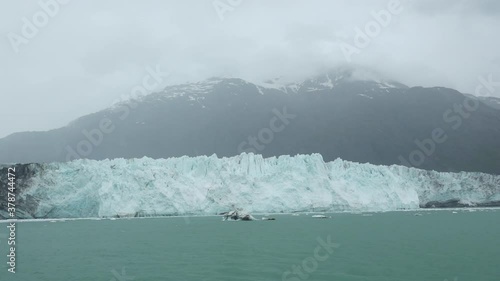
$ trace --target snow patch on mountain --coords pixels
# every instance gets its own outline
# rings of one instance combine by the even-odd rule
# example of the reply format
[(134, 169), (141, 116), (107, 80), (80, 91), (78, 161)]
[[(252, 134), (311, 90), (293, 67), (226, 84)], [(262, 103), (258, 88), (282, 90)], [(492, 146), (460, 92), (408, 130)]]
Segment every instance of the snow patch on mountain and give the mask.
[(372, 95), (376, 92), (385, 94), (390, 93), (395, 89), (405, 89), (409, 87), (397, 82), (384, 80), (378, 75), (366, 70), (343, 68), (338, 68), (309, 78), (298, 82), (286, 77), (280, 77), (263, 81), (247, 81), (239, 78), (217, 77), (210, 78), (203, 81), (186, 83), (167, 86), (162, 91), (138, 96), (131, 96), (113, 105), (110, 109), (115, 110), (120, 107), (125, 106), (135, 108), (136, 104), (146, 101), (153, 102), (167, 102), (171, 100), (184, 99), (192, 105), (198, 105), (204, 108), (206, 107), (203, 102), (207, 96), (216, 93), (221, 90), (227, 91), (228, 90), (235, 95), (239, 94), (244, 87), (251, 85), (254, 87), (257, 94), (262, 95), (279, 92), (286, 94), (290, 94), (324, 92), (333, 92), (338, 85), (359, 82), (365, 82), (368, 87), (362, 93), (366, 96)]
[(298, 83), (288, 82), (286, 81), (282, 78), (278, 77), (278, 78), (271, 79), (263, 81), (253, 81), (253, 83), (262, 89), (275, 90), (285, 93), (289, 94), (293, 93), (297, 93), (300, 88), (302, 83)]
[(174, 98), (183, 96), (188, 95), (192, 97), (194, 95), (202, 95), (207, 94), (213, 91), (216, 86), (225, 81), (223, 78), (211, 78), (213, 79), (208, 79), (204, 81), (192, 83), (187, 83), (178, 85), (174, 85), (166, 87), (160, 94), (165, 97), (170, 98)]
[(363, 94), (358, 94), (358, 96), (361, 96), (369, 99), (373, 99), (373, 97)]

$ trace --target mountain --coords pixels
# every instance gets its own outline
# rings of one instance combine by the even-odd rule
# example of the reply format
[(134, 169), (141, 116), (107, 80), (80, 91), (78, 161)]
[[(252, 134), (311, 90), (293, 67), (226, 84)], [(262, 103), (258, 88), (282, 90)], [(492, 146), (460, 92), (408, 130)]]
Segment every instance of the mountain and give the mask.
[[(381, 166), (354, 163), (338, 159), (331, 162), (325, 162), (320, 154), (264, 158), (260, 155), (243, 154), (229, 158), (218, 158), (214, 155), (209, 156), (151, 159), (76, 160), (68, 163), (28, 164), (15, 166), (17, 178), (17, 218), (70, 218), (126, 216), (215, 214), (232, 209), (233, 205), (251, 212), (265, 213), (323, 211), (371, 211), (413, 209), (424, 207), (500, 206), (500, 176), (478, 173), (443, 173), (399, 166)], [(0, 203), (0, 217), (8, 218), (6, 200)], [(7, 167), (0, 172), (0, 181), (7, 182)], [(0, 196), (7, 198), (7, 188), (0, 190)]]
[(334, 70), (307, 80), (294, 83), (280, 83), (279, 79), (257, 84), (234, 78), (214, 78), (199, 82), (170, 86), (159, 92), (117, 104), (107, 109), (80, 118), (61, 128), (49, 131), (16, 133), (0, 140), (0, 163), (60, 162), (81, 158), (101, 160), (108, 158), (162, 158), (186, 156), (215, 155), (227, 157), (238, 155), (242, 152), (252, 152), (267, 157), (274, 156), (319, 153), (327, 162), (339, 158), (356, 162), (386, 165), (396, 164), (446, 172), (468, 171), (500, 174), (500, 110), (492, 105), (500, 101), (492, 98), (486, 101), (444, 87), (408, 87), (400, 83), (368, 77), (360, 77), (352, 70)]

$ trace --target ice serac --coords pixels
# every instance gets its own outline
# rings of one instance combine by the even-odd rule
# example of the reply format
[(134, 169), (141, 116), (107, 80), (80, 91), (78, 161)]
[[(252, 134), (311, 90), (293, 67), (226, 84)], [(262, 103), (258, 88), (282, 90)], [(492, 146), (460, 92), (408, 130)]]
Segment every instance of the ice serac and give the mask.
[(229, 210), (234, 206), (253, 212), (335, 211), (344, 210), (383, 210), (414, 209), (436, 202), (457, 202), (464, 205), (484, 205), (500, 201), (500, 176), (477, 173), (444, 173), (397, 166), (380, 166), (354, 163), (338, 159), (331, 162), (324, 162), (320, 154), (264, 158), (253, 154), (242, 154), (231, 158), (219, 158), (215, 156), (185, 157), (162, 159), (119, 159), (98, 161), (92, 160), (78, 160), (66, 163), (34, 164), (24, 168), (30, 171), (29, 178), (23, 180), (24, 186), (20, 187), (20, 206), (28, 216), (37, 218), (62, 217), (85, 217), (155, 215), (210, 214)]

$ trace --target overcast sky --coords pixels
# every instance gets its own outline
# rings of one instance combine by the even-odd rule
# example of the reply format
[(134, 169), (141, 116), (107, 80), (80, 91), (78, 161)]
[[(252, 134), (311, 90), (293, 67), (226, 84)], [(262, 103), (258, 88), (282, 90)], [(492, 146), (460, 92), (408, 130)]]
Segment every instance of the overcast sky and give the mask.
[[(105, 0), (71, 1), (56, 8), (49, 5), (55, 12), (44, 18), (44, 10), (37, 1), (0, 1), (0, 80), (1, 116), (0, 138), (17, 131), (47, 130), (63, 126), (77, 117), (103, 109), (141, 83), (149, 67), (171, 73), (158, 89), (167, 84), (201, 80), (213, 76), (239, 77), (255, 81), (281, 76), (299, 78), (313, 74), (323, 69), (346, 64), (346, 59), (340, 47), (343, 42), (354, 46), (355, 28), (363, 29), (373, 20), (372, 11), (387, 10), (389, 0), (376, 1), (304, 0), (300, 1), (282, 0), (215, 0), (220, 10), (216, 10), (213, 0), (172, 1), (158, 0), (125, 1), (121, 0)], [(413, 0), (401, 2), (402, 12), (392, 15), (389, 23), (372, 38), (369, 44), (351, 57), (353, 64), (373, 69), (390, 78), (412, 86), (446, 86), (471, 94), (478, 83), (478, 76), (492, 74), (495, 81), (500, 79), (500, 1)], [(36, 21), (40, 26), (34, 31), (26, 27)], [(41, 0), (42, 3), (56, 0)]]

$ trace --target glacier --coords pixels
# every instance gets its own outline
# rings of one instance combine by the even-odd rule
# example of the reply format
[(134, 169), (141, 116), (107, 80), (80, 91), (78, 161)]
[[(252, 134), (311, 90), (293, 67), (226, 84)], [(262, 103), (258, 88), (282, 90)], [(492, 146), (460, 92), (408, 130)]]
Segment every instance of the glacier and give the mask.
[(381, 166), (357, 163), (337, 159), (331, 162), (325, 162), (320, 154), (272, 157), (264, 159), (261, 155), (243, 154), (228, 158), (219, 158), (215, 155), (207, 156), (160, 159), (118, 159), (97, 161), (82, 159), (64, 163), (30, 164), (32, 172), (24, 182), (19, 195), (25, 203), (29, 200), (35, 205), (25, 208), (27, 217), (40, 218), (71, 218), (104, 217), (131, 215), (193, 215), (214, 214), (238, 207), (254, 213), (303, 212), (314, 211), (382, 211), (406, 209), (417, 209), (430, 202), (443, 202), (449, 200), (457, 200), (461, 203), (471, 205), (500, 201), (500, 176), (470, 172), (446, 173), (396, 166)]

